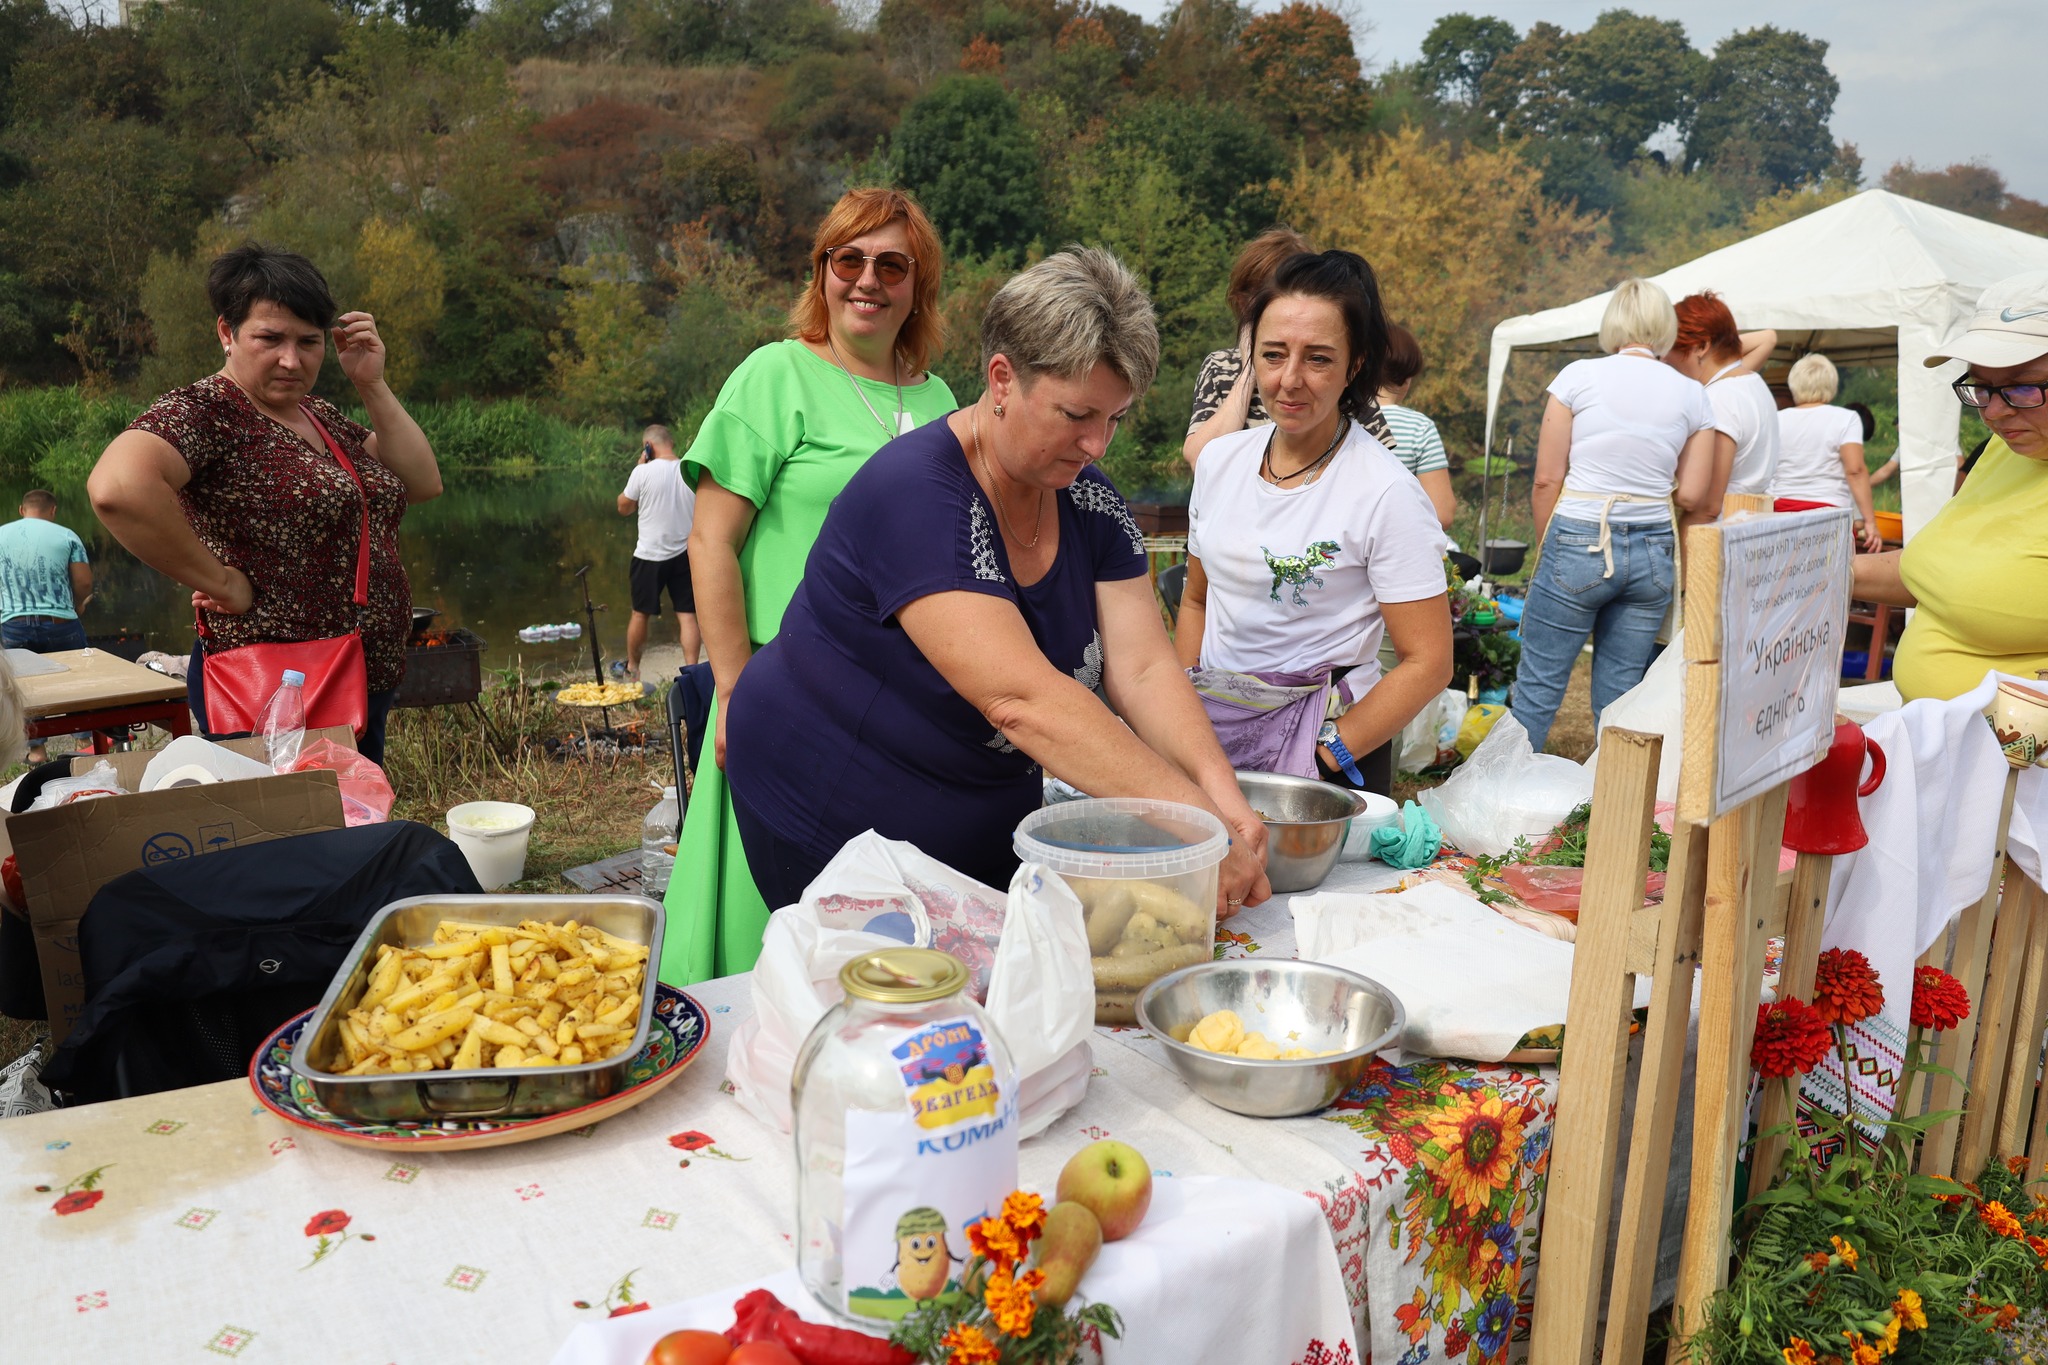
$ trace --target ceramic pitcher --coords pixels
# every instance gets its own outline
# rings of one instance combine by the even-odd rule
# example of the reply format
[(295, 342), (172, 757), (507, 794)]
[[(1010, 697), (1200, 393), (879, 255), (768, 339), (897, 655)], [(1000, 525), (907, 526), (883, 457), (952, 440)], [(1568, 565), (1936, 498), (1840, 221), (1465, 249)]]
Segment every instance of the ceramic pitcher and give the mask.
[[(1838, 855), (1862, 849), (1869, 842), (1858, 809), (1858, 799), (1873, 794), (1885, 775), (1885, 754), (1877, 744), (1868, 740), (1855, 722), (1839, 720), (1828, 753), (1819, 763), (1791, 780), (1788, 795), (1783, 844), (1799, 853)], [(1866, 753), (1870, 764), (1869, 777), (1863, 778)]]

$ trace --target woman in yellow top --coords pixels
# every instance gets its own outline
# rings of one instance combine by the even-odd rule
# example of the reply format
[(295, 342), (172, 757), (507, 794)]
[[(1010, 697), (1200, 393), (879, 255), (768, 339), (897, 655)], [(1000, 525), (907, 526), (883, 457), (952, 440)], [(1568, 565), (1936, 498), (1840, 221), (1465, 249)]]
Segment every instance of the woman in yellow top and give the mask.
[(2048, 666), (2048, 270), (2011, 276), (1984, 291), (1968, 330), (1942, 353), (1928, 358), (1929, 367), (1960, 359), (1969, 367), (1954, 387), (1960, 401), (1978, 410), (1995, 435), (1960, 490), (1902, 551), (1855, 557), (1855, 597), (1917, 609), (1899, 643), (1893, 677), (1904, 699), (1955, 697), (1977, 687), (1991, 669), (2027, 677)]

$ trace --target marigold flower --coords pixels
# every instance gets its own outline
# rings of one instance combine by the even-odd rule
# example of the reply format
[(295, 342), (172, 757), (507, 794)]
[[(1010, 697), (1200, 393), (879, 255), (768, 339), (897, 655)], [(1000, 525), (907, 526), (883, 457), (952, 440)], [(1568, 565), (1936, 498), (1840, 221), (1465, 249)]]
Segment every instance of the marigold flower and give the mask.
[(1997, 1309), (1993, 1317), (1993, 1325), (1995, 1329), (2002, 1331), (2010, 1329), (2017, 1321), (2019, 1316), (2019, 1310), (2015, 1304), (2007, 1303)]
[(1038, 1269), (1013, 1278), (1007, 1270), (999, 1270), (990, 1276), (984, 1295), (984, 1301), (999, 1330), (1010, 1337), (1023, 1338), (1031, 1333), (1037, 1306), (1035, 1294), (1045, 1281), (1045, 1273)]
[(1854, 1246), (1846, 1242), (1839, 1236), (1831, 1236), (1830, 1241), (1834, 1251), (1846, 1268), (1852, 1271), (1857, 1269), (1859, 1254)]
[(1025, 1246), (1014, 1228), (1000, 1216), (983, 1218), (969, 1227), (967, 1235), (972, 1251), (998, 1268), (1006, 1268), (1021, 1261), (1025, 1253)]
[[(1965, 1197), (1961, 1194), (1950, 1195), (1944, 1194), (1936, 1194), (1931, 1197), (1940, 1202), (1951, 1205), (1962, 1203)], [(1951, 1184), (1955, 1183), (1952, 1177), (1940, 1174), (1935, 1174), (1930, 1178)]]
[(1891, 1305), (1894, 1317), (1906, 1330), (1924, 1330), (1928, 1324), (1921, 1296), (1912, 1288), (1901, 1288)]
[(1998, 1236), (2016, 1238), (2023, 1236), (2023, 1229), (2018, 1220), (2003, 1203), (1995, 1200), (1984, 1203), (1977, 1213), (1985, 1227)]
[(998, 1348), (978, 1326), (962, 1324), (951, 1328), (941, 1340), (940, 1345), (949, 1351), (947, 1365), (996, 1365), (1000, 1358)]
[(1824, 1252), (1813, 1252), (1803, 1258), (1809, 1269), (1817, 1274), (1826, 1272), (1831, 1263), (1828, 1254)]
[(1792, 1337), (1789, 1345), (1782, 1349), (1781, 1355), (1785, 1365), (1816, 1365), (1816, 1355), (1810, 1343), (1801, 1338)]
[(1023, 1191), (1014, 1191), (1004, 1199), (1001, 1213), (1002, 1217), (1018, 1234), (1022, 1242), (1027, 1245), (1039, 1235), (1046, 1221), (1046, 1213), (1041, 1196)]
[(1916, 968), (1909, 1017), (1912, 1026), (1939, 1031), (1950, 1029), (1969, 1016), (1971, 1004), (1967, 991), (1955, 977), (1939, 968), (1927, 965)]
[(1849, 1340), (1853, 1365), (1878, 1365), (1883, 1357), (1877, 1347), (1865, 1341), (1861, 1333), (1845, 1331), (1841, 1334)]
[(2032, 1236), (2028, 1236), (2025, 1240), (2028, 1247), (2041, 1261), (2044, 1268), (2048, 1268), (2048, 1239)]
[(1881, 1011), (1885, 996), (1877, 974), (1866, 956), (1855, 950), (1829, 949), (1820, 954), (1813, 990), (1812, 1008), (1824, 1024), (1832, 1025), (1855, 1025)]
[(1767, 1079), (1788, 1077), (1807, 1072), (1829, 1053), (1832, 1042), (1828, 1029), (1812, 1008), (1794, 997), (1787, 997), (1778, 1001), (1759, 1005), (1755, 1036), (1752, 1048), (1752, 1065), (1760, 1076)]
[(1896, 1352), (1901, 1332), (1901, 1322), (1896, 1316), (1887, 1320), (1877, 1344), (1881, 1355), (1890, 1355)]

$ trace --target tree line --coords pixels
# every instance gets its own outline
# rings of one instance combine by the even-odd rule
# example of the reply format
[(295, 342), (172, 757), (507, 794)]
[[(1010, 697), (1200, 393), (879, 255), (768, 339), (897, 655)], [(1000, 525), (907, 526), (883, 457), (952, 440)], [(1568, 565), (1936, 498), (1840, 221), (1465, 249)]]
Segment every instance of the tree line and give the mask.
[[(1239, 0), (1185, 0), (1155, 23), (1096, 0), (468, 0), (183, 0), (135, 5), (128, 26), (100, 24), (31, 0), (0, 0), (0, 383), (81, 385), (146, 397), (217, 367), (201, 274), (214, 251), (251, 236), (306, 252), (326, 271), (342, 304), (377, 313), (398, 360), (393, 382), (416, 399), (532, 398), (571, 421), (616, 425), (660, 416), (689, 430), (746, 350), (779, 334), (819, 216), (848, 185), (891, 181), (917, 192), (946, 240), (948, 348), (937, 367), (964, 399), (973, 396), (974, 326), (986, 297), (1013, 268), (1070, 240), (1110, 245), (1143, 274), (1158, 306), (1165, 348), (1160, 380), (1119, 441), (1115, 473), (1134, 489), (1173, 483), (1195, 370), (1203, 353), (1233, 341), (1222, 292), (1233, 252), (1259, 229), (1281, 221), (1373, 261), (1393, 315), (1419, 334), (1431, 367), (1413, 398), (1471, 450), (1483, 401), (1484, 348), (1493, 322), (1674, 263), (1840, 198), (1866, 182), (1859, 156), (1829, 129), (1838, 86), (1820, 40), (1767, 25), (1696, 50), (1680, 23), (1611, 9), (1581, 32), (1459, 13), (1436, 23), (1415, 62), (1364, 72), (1345, 13), (1305, 0), (1257, 13)], [(1978, 162), (1931, 170), (1903, 164), (1884, 173), (1886, 186), (2034, 231), (2048, 214)]]

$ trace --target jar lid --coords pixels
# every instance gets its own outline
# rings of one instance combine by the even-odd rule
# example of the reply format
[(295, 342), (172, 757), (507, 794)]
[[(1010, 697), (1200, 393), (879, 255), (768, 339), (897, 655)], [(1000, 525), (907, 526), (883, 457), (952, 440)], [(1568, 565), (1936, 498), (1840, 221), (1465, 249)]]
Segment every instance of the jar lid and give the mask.
[(847, 994), (882, 1003), (907, 1004), (939, 1000), (958, 993), (967, 985), (969, 974), (964, 964), (948, 953), (930, 948), (901, 947), (878, 950), (849, 961), (841, 970), (839, 981)]

